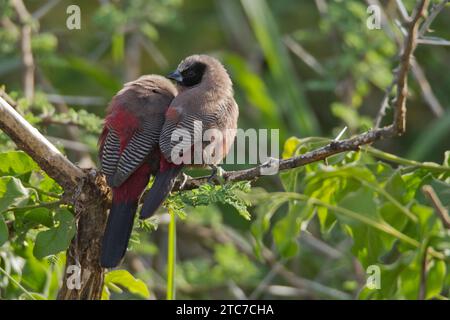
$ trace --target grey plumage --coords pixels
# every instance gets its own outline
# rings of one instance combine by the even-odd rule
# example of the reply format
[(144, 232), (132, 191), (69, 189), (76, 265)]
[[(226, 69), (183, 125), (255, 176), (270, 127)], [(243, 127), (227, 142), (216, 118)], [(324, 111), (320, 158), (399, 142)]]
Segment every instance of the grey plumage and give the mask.
[[(190, 151), (195, 144), (200, 144), (202, 156), (200, 165), (209, 164), (217, 164), (227, 155), (235, 137), (239, 111), (233, 96), (232, 82), (227, 72), (221, 63), (215, 58), (205, 55), (195, 55), (187, 58), (181, 62), (177, 70), (169, 76), (177, 81), (178, 94), (174, 99), (166, 113), (166, 118), (159, 139), (159, 144), (162, 155), (167, 163), (166, 168), (161, 168), (159, 173), (155, 176), (155, 180), (152, 187), (146, 196), (140, 218), (148, 218), (156, 211), (172, 189), (175, 180), (184, 165), (192, 165), (194, 160), (198, 160), (195, 155), (191, 154), (190, 162), (175, 163), (171, 153), (177, 150), (186, 150)], [(213, 158), (213, 163), (205, 163), (204, 154), (204, 146), (210, 143), (193, 140), (197, 137), (203, 138), (203, 133), (209, 129), (218, 129), (223, 137), (222, 145), (219, 145), (219, 155)], [(184, 130), (190, 138), (189, 142), (180, 143), (172, 140), (175, 130)], [(195, 134), (198, 129), (194, 124), (199, 120), (203, 125), (199, 136)]]
[[(160, 149), (166, 159), (171, 162), (171, 153), (177, 142), (172, 140), (172, 133), (178, 129), (184, 129), (188, 131), (191, 137), (191, 141), (194, 141), (194, 125), (195, 121), (201, 121), (203, 126), (203, 131), (214, 128), (223, 132), (225, 139), (221, 159), (226, 156), (234, 140), (238, 117), (239, 114), (238, 107), (233, 97), (232, 82), (227, 72), (221, 63), (215, 58), (205, 55), (195, 55), (187, 58), (180, 63), (178, 70), (182, 70), (187, 69), (195, 63), (204, 63), (206, 67), (200, 83), (191, 87), (188, 87), (178, 84), (179, 95), (172, 102), (170, 108), (172, 111), (167, 118), (161, 131), (160, 142)], [(225, 137), (225, 130), (232, 131)]]

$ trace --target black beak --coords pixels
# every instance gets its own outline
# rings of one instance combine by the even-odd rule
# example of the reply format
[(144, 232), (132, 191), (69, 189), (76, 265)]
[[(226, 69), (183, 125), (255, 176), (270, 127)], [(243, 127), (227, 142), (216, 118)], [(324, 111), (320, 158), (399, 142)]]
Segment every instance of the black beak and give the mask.
[(178, 70), (176, 70), (172, 72), (166, 76), (169, 80), (170, 79), (174, 80), (180, 83), (183, 81), (183, 78), (181, 74)]

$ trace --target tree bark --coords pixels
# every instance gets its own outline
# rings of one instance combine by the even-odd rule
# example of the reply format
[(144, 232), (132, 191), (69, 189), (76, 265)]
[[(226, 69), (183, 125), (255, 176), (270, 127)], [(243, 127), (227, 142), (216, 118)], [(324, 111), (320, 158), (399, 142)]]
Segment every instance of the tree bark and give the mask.
[[(82, 170), (71, 162), (35, 128), (30, 125), (12, 106), (0, 96), (0, 128), (15, 142), (18, 147), (23, 150), (52, 178), (64, 188), (63, 203), (73, 205), (77, 226), (77, 233), (68, 250), (64, 277), (58, 297), (60, 299), (100, 299), (103, 286), (104, 271), (99, 264), (101, 240), (106, 223), (107, 213), (110, 201), (110, 194), (109, 189), (102, 175), (94, 169), (88, 170)], [(74, 281), (79, 276), (79, 286), (72, 286), (78, 282)]]
[[(78, 218), (77, 231), (77, 235), (72, 241), (67, 253), (65, 273), (61, 287), (58, 295), (58, 299), (69, 300), (97, 300), (101, 298), (105, 270), (99, 264), (100, 259), (101, 241), (107, 218), (107, 211), (109, 207), (109, 190), (103, 176), (99, 174), (96, 170), (91, 170), (86, 173), (86, 177), (83, 179), (81, 191), (74, 205), (75, 212)], [(75, 276), (80, 278), (80, 286), (74, 286), (73, 275), (77, 272)]]

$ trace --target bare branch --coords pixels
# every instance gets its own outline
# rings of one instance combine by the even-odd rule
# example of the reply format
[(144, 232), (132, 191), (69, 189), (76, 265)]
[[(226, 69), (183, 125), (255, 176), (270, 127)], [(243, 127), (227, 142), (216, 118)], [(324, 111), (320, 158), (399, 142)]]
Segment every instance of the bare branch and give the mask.
[(410, 21), (410, 17), (409, 16), (406, 8), (402, 0), (396, 0), (397, 7), (401, 16), (403, 22), (408, 22)]
[(444, 109), (441, 105), (439, 101), (434, 94), (431, 86), (427, 79), (423, 70), (416, 60), (412, 58), (411, 64), (412, 68), (412, 72), (418, 83), (421, 89), (423, 98), (430, 107), (435, 116), (440, 117), (445, 113)]
[(21, 49), (22, 63), (24, 68), (23, 79), (23, 87), (26, 99), (32, 99), (34, 95), (34, 72), (35, 68), (33, 55), (31, 45), (31, 39), (32, 33), (31, 22), (32, 18), (30, 14), (27, 10), (22, 0), (13, 0), (12, 4), (19, 18), (21, 26)]
[(69, 149), (75, 151), (81, 152), (85, 152), (87, 153), (91, 151), (91, 149), (85, 144), (81, 142), (67, 139), (65, 139), (58, 137), (47, 136), (46, 138), (56, 145), (61, 144), (64, 148)]
[(293, 40), (291, 36), (285, 36), (283, 40), (285, 44), (288, 48), (290, 50), (298, 57), (307, 65), (313, 70), (317, 73), (322, 76), (324, 76), (326, 72), (320, 63), (297, 42)]
[(444, 46), (450, 46), (450, 41), (445, 39), (443, 39), (436, 37), (423, 37), (417, 40), (418, 45), (419, 44), (429, 45)]
[(142, 37), (140, 37), (140, 40), (141, 44), (145, 50), (153, 59), (158, 66), (158, 67), (162, 69), (167, 68), (169, 64), (167, 60), (163, 54), (153, 42), (149, 40)]
[[(444, 111), (441, 105), (435, 95), (423, 71), (417, 61), (413, 60), (411, 63), (412, 71), (414, 77), (417, 81), (419, 83), (423, 98), (434, 114), (438, 117), (442, 115)], [(375, 122), (375, 128), (379, 127), (389, 105), (389, 96), (397, 81), (395, 77), (393, 81), (386, 91), (384, 98), (383, 98), (381, 106)], [(401, 36), (393, 32), (388, 23), (384, 23), (383, 27), (390, 38), (394, 40), (397, 46), (402, 46), (402, 41)], [(399, 21), (396, 21), (398, 27), (403, 35), (407, 36), (407, 31)], [(378, 0), (365, 0), (370, 4), (377, 4), (381, 9), (381, 6)], [(439, 40), (439, 44), (443, 45), (446, 40), (436, 38)], [(422, 44), (422, 38), (417, 38), (417, 44)], [(386, 19), (385, 11), (381, 10), (383, 19)], [(429, 44), (435, 44), (434, 42)], [(398, 1), (397, 5), (399, 5)]]
[(9, 104), (14, 108), (16, 108), (17, 104), (4, 90), (3, 88), (0, 88), (0, 97), (2, 98)]
[(439, 4), (433, 5), (433, 6), (428, 17), (426, 18), (419, 31), (419, 38), (425, 35), (429, 30), (430, 25), (431, 25), (434, 20), (445, 7), (449, 0), (442, 0)]
[(142, 55), (140, 41), (140, 36), (138, 32), (134, 31), (128, 36), (127, 43), (125, 49), (125, 55), (124, 62), (127, 67), (125, 70), (125, 77), (126, 81), (132, 81), (138, 78), (141, 73), (141, 65), (140, 61)]
[(404, 43), (403, 51), (399, 68), (399, 74), (397, 84), (397, 95), (394, 122), (395, 131), (400, 135), (404, 134), (406, 127), (406, 101), (408, 93), (408, 89), (407, 78), (410, 67), (410, 61), (417, 44), (418, 31), (419, 27), (419, 20), (424, 16), (430, 0), (422, 0), (416, 8), (411, 22), (408, 27), (408, 33)]
[(328, 10), (328, 6), (325, 0), (315, 0), (315, 3), (318, 10), (320, 14), (321, 15), (323, 16), (327, 14)]
[(393, 81), (391, 83), (386, 90), (379, 110), (375, 120), (375, 129), (379, 128), (381, 126), (381, 122), (384, 117), (389, 106), (389, 98), (392, 91), (395, 86), (397, 81), (397, 77), (394, 77)]
[(447, 210), (443, 205), (434, 190), (430, 185), (426, 185), (422, 187), (423, 194), (424, 193), (433, 205), (442, 223), (446, 229), (450, 229), (450, 218), (449, 214)]
[(32, 17), (37, 20), (41, 19), (44, 16), (60, 2), (62, 0), (48, 0), (47, 3), (42, 6), (32, 14)]
[(78, 180), (84, 176), (83, 172), (60, 153), (58, 149), (45, 138), (38, 130), (33, 127), (10, 105), (4, 99), (0, 97), (0, 128), (15, 142), (17, 146), (31, 156), (41, 168), (67, 191), (73, 190), (76, 186)]
[(428, 245), (427, 245), (424, 250), (422, 256), (421, 263), (420, 278), (419, 291), (418, 296), (418, 300), (423, 300), (426, 298), (427, 270), (427, 265), (428, 249)]

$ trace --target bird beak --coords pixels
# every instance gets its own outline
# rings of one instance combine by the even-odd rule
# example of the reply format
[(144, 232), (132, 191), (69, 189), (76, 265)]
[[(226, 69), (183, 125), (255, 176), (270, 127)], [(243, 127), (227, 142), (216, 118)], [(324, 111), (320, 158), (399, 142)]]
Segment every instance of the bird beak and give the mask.
[(176, 70), (172, 72), (166, 76), (169, 80), (170, 79), (174, 80), (178, 82), (182, 82), (183, 80), (183, 78), (181, 74), (178, 70)]

